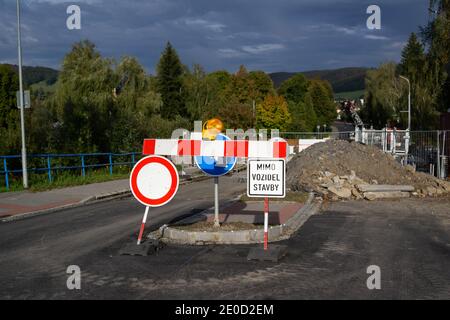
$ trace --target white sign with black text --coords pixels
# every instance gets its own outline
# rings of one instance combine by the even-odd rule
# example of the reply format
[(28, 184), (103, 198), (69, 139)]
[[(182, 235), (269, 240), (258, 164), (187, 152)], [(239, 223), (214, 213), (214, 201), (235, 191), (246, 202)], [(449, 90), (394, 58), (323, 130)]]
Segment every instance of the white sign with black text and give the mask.
[(285, 177), (285, 159), (262, 160), (254, 159), (249, 159), (248, 163), (247, 178), (248, 183), (247, 192), (248, 197), (265, 198), (283, 198), (286, 196)]

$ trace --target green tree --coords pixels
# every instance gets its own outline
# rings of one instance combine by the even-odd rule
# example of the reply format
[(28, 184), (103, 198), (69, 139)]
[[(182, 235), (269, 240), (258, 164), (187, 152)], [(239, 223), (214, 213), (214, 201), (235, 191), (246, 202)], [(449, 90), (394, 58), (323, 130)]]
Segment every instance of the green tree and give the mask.
[(182, 85), (183, 83), (182, 78), (184, 71), (183, 67), (176, 51), (172, 46), (170, 42), (168, 42), (160, 58), (157, 68), (157, 77), (158, 91), (161, 95), (163, 104), (162, 106), (161, 113), (162, 118), (169, 119), (173, 119), (178, 115), (183, 116), (181, 117), (187, 116), (187, 112), (185, 103), (182, 92)]
[(200, 65), (194, 65), (192, 72), (189, 72), (185, 75), (183, 83), (183, 91), (185, 94), (186, 107), (192, 121), (199, 120), (204, 120), (205, 115), (214, 108), (213, 104), (216, 102), (218, 87), (219, 85), (218, 80), (208, 76)]
[(288, 104), (282, 96), (268, 95), (263, 102), (257, 105), (256, 110), (256, 119), (258, 128), (271, 129), (279, 129), (280, 131), (284, 131), (290, 126), (291, 120), (291, 116), (289, 112)]
[(262, 102), (267, 95), (274, 95), (275, 91), (273, 83), (271, 79), (265, 72), (261, 71), (251, 71), (248, 75), (248, 80), (253, 83), (254, 89), (254, 94), (253, 98), (257, 104), (258, 103)]
[(309, 83), (309, 87), (308, 91), (311, 97), (314, 109), (317, 116), (317, 120), (319, 125), (326, 125), (330, 127), (332, 123), (336, 120), (337, 116), (336, 106), (334, 102), (333, 93), (331, 86), (328, 81), (322, 80), (311, 80)]
[(129, 57), (124, 57), (116, 69), (117, 79), (121, 79), (122, 88), (120, 88), (120, 93), (115, 100), (115, 104), (112, 127), (111, 140), (111, 149), (117, 152), (126, 152), (132, 150), (140, 150), (143, 139), (146, 138), (149, 132), (149, 119), (154, 115), (159, 113), (162, 102), (159, 94), (154, 91), (151, 78), (146, 74), (144, 69), (135, 58)]
[(235, 98), (227, 102), (226, 107), (219, 110), (218, 117), (222, 120), (224, 124), (227, 129), (241, 129), (246, 130), (254, 127), (253, 111), (251, 105), (241, 103)]
[(224, 70), (220, 70), (208, 74), (207, 77), (210, 80), (217, 83), (217, 91), (224, 93), (231, 84), (232, 80), (232, 75), (228, 72)]
[(289, 108), (289, 112), (291, 115), (292, 120), (289, 127), (289, 131), (296, 132), (310, 132), (314, 131), (317, 124), (317, 117), (315, 112), (310, 94), (306, 93), (304, 97), (304, 101), (301, 101), (297, 103), (293, 101), (288, 101)]
[(296, 103), (305, 102), (305, 96), (308, 91), (308, 83), (307, 79), (303, 75), (299, 73), (290, 78), (283, 82), (278, 90), (278, 94), (284, 96), (286, 100)]
[(237, 99), (239, 103), (252, 105), (253, 100), (256, 96), (256, 92), (255, 85), (248, 72), (245, 66), (241, 65), (237, 73), (232, 76), (230, 84), (226, 89), (225, 94), (229, 97), (227, 98), (234, 97)]
[[(402, 60), (398, 67), (399, 73), (409, 79), (411, 83), (412, 109), (412, 129), (433, 129), (437, 125), (438, 115), (436, 108), (437, 93), (432, 84), (433, 73), (430, 69), (430, 64), (426, 57), (423, 46), (418, 40), (414, 32), (410, 37), (407, 44), (402, 52)], [(403, 113), (401, 117), (403, 127), (407, 128), (407, 114)], [(400, 105), (407, 106), (406, 91)]]
[(430, 0), (429, 4), (429, 8), (432, 13), (430, 21), (427, 26), (421, 29), (422, 36), (429, 49), (427, 56), (429, 78), (432, 84), (430, 87), (433, 91), (431, 95), (436, 97), (435, 101), (438, 111), (445, 112), (450, 104), (450, 29), (450, 0)]
[(56, 92), (50, 104), (56, 111), (57, 122), (56, 126), (61, 134), (58, 140), (60, 144), (55, 148), (62, 152), (93, 152), (110, 150), (111, 126), (113, 122), (114, 106), (112, 91), (118, 81), (112, 69), (112, 61), (101, 57), (94, 44), (88, 41), (82, 41), (73, 45), (72, 50), (64, 59), (56, 87)]
[(366, 78), (366, 91), (365, 98), (366, 102), (364, 107), (361, 112), (362, 118), (365, 123), (379, 129), (383, 128), (388, 124), (398, 125), (398, 121), (400, 118), (400, 111), (405, 109), (400, 106), (402, 106), (402, 99), (407, 91), (404, 81), (399, 80), (396, 74), (396, 63), (390, 62), (381, 65), (378, 69), (368, 71)]
[(0, 154), (17, 154), (20, 150), (20, 124), (19, 111), (16, 104), (16, 92), (18, 89), (18, 78), (12, 67), (7, 65), (0, 65), (0, 138)]
[(413, 83), (417, 83), (423, 79), (423, 75), (424, 67), (426, 62), (426, 58), (422, 44), (419, 41), (415, 33), (412, 33), (409, 39), (407, 44), (402, 52), (402, 58), (398, 68), (400, 74), (407, 76)]

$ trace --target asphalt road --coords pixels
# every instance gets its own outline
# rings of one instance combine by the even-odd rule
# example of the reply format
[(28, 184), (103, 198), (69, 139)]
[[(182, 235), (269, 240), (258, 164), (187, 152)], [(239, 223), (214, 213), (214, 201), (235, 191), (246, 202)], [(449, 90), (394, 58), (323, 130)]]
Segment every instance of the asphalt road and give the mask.
[[(118, 256), (118, 252), (123, 244), (135, 238), (143, 208), (131, 199), (118, 200), (0, 225), (0, 298), (5, 299), (408, 299), (450, 299), (450, 198), (435, 200), (408, 199), (397, 201), (359, 202), (344, 202), (328, 204), (321, 213), (310, 218), (293, 238), (284, 242), (288, 247), (288, 255), (279, 263), (247, 262), (246, 257), (251, 246), (208, 246), (202, 247), (166, 246), (156, 255), (145, 257)], [(211, 206), (212, 180), (182, 187), (173, 203), (166, 207), (152, 210), (150, 226), (154, 228), (178, 216)], [(68, 265), (78, 265), (81, 270), (81, 290), (69, 291), (66, 286)], [(367, 268), (372, 265), (380, 266), (381, 273), (381, 290), (367, 290)], [(245, 189), (245, 184), (239, 184), (234, 178), (222, 178), (222, 189), (225, 198), (236, 195)]]

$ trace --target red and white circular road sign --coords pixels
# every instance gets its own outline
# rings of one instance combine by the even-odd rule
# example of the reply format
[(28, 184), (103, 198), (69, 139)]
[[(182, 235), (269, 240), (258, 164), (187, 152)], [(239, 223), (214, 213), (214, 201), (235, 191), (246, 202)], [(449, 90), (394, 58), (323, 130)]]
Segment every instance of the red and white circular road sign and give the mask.
[(149, 156), (142, 159), (136, 164), (131, 173), (130, 180), (130, 186), (132, 193), (137, 200), (144, 205), (150, 207), (159, 207), (164, 205), (171, 201), (177, 192), (179, 184), (179, 176), (176, 168), (174, 164), (166, 158), (159, 156)]

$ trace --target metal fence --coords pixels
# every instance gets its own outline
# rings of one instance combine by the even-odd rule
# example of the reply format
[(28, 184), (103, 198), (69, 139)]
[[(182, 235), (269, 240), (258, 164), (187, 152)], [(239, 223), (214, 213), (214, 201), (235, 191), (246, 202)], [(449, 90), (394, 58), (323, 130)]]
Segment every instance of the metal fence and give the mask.
[[(286, 139), (290, 145), (299, 145), (302, 140), (308, 140), (335, 139), (353, 141), (375, 146), (387, 153), (391, 153), (400, 161), (414, 166), (417, 171), (429, 173), (443, 179), (449, 178), (450, 136), (450, 131), (414, 131), (410, 132), (404, 131), (383, 129), (385, 130), (361, 130), (342, 132), (281, 132), (280, 137)], [(30, 172), (46, 174), (49, 182), (53, 181), (56, 172), (68, 170), (80, 170), (81, 176), (85, 177), (87, 169), (108, 168), (111, 176), (115, 166), (128, 166), (132, 168), (143, 155), (139, 152), (129, 153), (100, 153), (78, 154), (51, 154), (29, 155)], [(20, 154), (11, 156), (0, 156), (0, 165), (3, 164), (3, 169), (0, 174), (4, 176), (6, 189), (9, 190), (10, 184), (10, 177), (22, 174)]]
[[(136, 162), (142, 157), (142, 153), (133, 152), (131, 153), (98, 153), (76, 154), (46, 154), (28, 155), (30, 165), (29, 172), (46, 174), (50, 183), (53, 181), (55, 173), (68, 170), (80, 170), (81, 176), (85, 177), (87, 169), (104, 168), (108, 168), (110, 175), (113, 175), (114, 167), (121, 166), (126, 166), (133, 167)], [(21, 155), (14, 155), (10, 156), (0, 156), (0, 160), (3, 165), (3, 169), (0, 173), (0, 175), (4, 175), (6, 189), (9, 190), (10, 186), (10, 177), (13, 175), (22, 175), (21, 160)]]
[(355, 132), (355, 140), (362, 143), (376, 146), (386, 152), (391, 154), (404, 164), (408, 164), (414, 166), (417, 171), (428, 173), (442, 179), (447, 179), (449, 176), (450, 135), (450, 131), (413, 131), (382, 129), (384, 130), (361, 130), (357, 129)]
[(394, 130), (388, 129), (378, 130), (356, 129), (355, 131), (343, 132), (318, 132), (314, 133), (310, 132), (286, 132), (280, 133), (280, 136), (285, 139), (292, 145), (300, 145), (302, 140), (326, 139), (336, 139), (359, 142), (365, 144), (374, 146), (386, 152), (391, 154), (402, 163), (411, 165), (415, 167), (417, 171), (428, 173), (442, 179), (448, 179), (450, 171), (449, 165), (450, 151), (450, 131), (416, 131)]
[(287, 140), (295, 140), (304, 139), (308, 140), (315, 139), (328, 139), (326, 138), (345, 140), (355, 140), (355, 131), (346, 131), (344, 132), (280, 132), (280, 137)]

